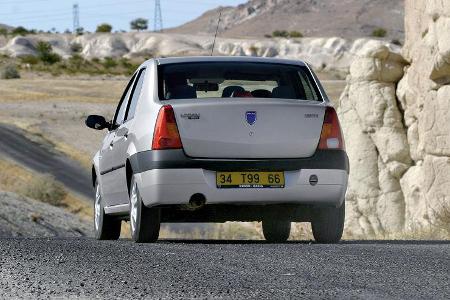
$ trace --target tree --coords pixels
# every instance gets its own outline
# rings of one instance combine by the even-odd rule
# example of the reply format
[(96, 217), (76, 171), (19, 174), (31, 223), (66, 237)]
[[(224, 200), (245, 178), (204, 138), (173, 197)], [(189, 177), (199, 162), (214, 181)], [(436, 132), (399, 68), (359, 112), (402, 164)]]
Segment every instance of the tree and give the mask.
[(39, 41), (36, 46), (36, 49), (39, 59), (46, 64), (47, 64), (51, 65), (60, 61), (61, 61), (61, 57), (57, 54), (53, 52), (52, 46), (50, 43), (43, 41)]
[(75, 30), (75, 34), (78, 36), (83, 35), (84, 33), (84, 29), (83, 27), (79, 27)]
[(98, 24), (96, 31), (98, 33), (110, 33), (112, 30), (112, 26), (110, 24), (104, 23), (99, 25)]
[(21, 26), (19, 26), (15, 28), (11, 31), (11, 34), (15, 36), (18, 35), (24, 36), (28, 34), (30, 32), (27, 29)]
[(130, 22), (130, 25), (132, 30), (138, 30), (136, 31), (147, 30), (148, 28), (148, 20), (143, 18), (138, 18)]

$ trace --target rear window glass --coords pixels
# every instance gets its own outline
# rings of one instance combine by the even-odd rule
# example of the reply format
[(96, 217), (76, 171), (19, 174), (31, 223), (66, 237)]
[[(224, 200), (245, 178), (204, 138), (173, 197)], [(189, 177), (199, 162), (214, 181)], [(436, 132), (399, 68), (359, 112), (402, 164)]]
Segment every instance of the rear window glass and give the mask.
[(158, 67), (159, 95), (160, 100), (207, 98), (274, 98), (322, 101), (321, 96), (309, 70), (305, 67), (293, 65), (264, 63), (236, 62), (202, 62), (200, 63), (182, 63), (161, 65)]

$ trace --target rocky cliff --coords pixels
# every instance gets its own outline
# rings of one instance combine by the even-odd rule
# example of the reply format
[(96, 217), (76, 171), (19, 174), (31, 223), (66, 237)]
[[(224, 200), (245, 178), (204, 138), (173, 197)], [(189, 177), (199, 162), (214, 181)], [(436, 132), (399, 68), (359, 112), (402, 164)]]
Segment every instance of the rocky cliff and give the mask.
[(350, 183), (347, 197), (348, 209), (347, 227), (354, 236), (382, 235), (402, 231), (415, 231), (430, 228), (437, 224), (443, 208), (450, 206), (450, 9), (450, 2), (438, 0), (406, 0), (406, 42), (401, 56), (380, 45), (367, 45), (366, 51), (361, 51), (351, 66), (346, 89), (340, 100), (339, 109), (347, 142), (351, 166)]

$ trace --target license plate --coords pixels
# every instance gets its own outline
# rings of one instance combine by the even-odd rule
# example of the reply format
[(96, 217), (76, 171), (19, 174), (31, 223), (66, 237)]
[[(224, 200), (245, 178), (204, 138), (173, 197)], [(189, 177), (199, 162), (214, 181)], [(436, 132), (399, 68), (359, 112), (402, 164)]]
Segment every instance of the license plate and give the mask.
[(216, 172), (216, 182), (218, 188), (285, 188), (285, 181), (284, 172)]

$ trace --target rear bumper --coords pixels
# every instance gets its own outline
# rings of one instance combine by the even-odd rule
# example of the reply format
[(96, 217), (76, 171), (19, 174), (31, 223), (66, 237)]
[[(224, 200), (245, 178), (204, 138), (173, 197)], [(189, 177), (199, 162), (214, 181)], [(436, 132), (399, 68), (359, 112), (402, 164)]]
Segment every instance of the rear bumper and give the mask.
[[(307, 159), (263, 160), (217, 160), (193, 159), (186, 156), (182, 150), (171, 150), (167, 151), (154, 151), (142, 152), (134, 156), (130, 160), (145, 206), (176, 205), (188, 204), (192, 195), (200, 193), (205, 196), (208, 204), (297, 204), (330, 205), (339, 206), (343, 203), (347, 186), (348, 176), (348, 158), (344, 151), (322, 151)], [(245, 170), (285, 171), (286, 186), (282, 189), (217, 189), (216, 184), (216, 171), (243, 171)], [(309, 181), (312, 175), (316, 175), (319, 182), (315, 185), (311, 185)]]

